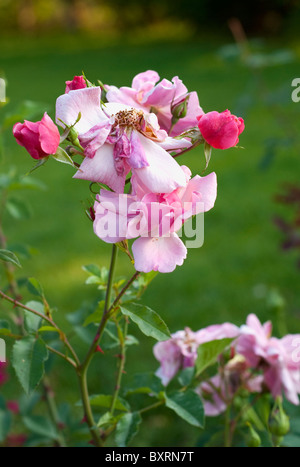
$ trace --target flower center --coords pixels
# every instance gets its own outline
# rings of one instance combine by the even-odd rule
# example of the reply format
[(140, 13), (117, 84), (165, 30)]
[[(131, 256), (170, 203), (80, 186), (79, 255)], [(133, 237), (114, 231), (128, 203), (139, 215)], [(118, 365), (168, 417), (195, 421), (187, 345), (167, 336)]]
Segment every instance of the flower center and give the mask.
[(115, 121), (114, 125), (116, 126), (125, 127), (131, 127), (137, 130), (141, 130), (141, 124), (143, 117), (143, 113), (141, 110), (137, 110), (132, 108), (132, 109), (128, 110), (124, 110), (120, 111), (114, 115)]

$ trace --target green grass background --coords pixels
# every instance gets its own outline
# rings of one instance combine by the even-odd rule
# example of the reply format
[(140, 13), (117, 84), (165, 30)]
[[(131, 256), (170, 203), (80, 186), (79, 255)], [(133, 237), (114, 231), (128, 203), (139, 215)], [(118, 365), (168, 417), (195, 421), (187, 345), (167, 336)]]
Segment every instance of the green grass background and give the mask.
[[(279, 213), (292, 213), (274, 202), (274, 196), (285, 182), (299, 183), (299, 141), (292, 147), (278, 149), (271, 165), (265, 171), (260, 168), (266, 138), (281, 136), (285, 138), (289, 127), (299, 128), (300, 103), (293, 103), (290, 98), (292, 79), (300, 75), (299, 49), (296, 43), (289, 44), (295, 54), (294, 62), (265, 68), (260, 73), (259, 79), (254, 77), (250, 69), (237, 60), (224, 62), (217, 53), (222, 42), (211, 38), (185, 43), (127, 42), (110, 43), (95, 39), (87, 41), (68, 37), (59, 37), (55, 40), (20, 40), (2, 41), (0, 67), (4, 72), (8, 82), (7, 93), (12, 111), (23, 99), (45, 103), (45, 109), (54, 117), (55, 100), (64, 90), (64, 82), (83, 70), (92, 82), (99, 78), (105, 83), (129, 86), (134, 75), (148, 69), (156, 69), (162, 77), (171, 78), (177, 74), (190, 90), (197, 90), (204, 111), (237, 109), (240, 95), (248, 93), (252, 106), (243, 112), (246, 128), (239, 142), (246, 149), (214, 150), (208, 172), (216, 171), (218, 179), (218, 197), (214, 209), (205, 215), (205, 241), (202, 248), (190, 250), (184, 265), (171, 274), (162, 274), (157, 277), (141, 300), (158, 312), (168, 324), (172, 333), (187, 326), (195, 330), (207, 325), (227, 321), (242, 324), (248, 314), (253, 312), (263, 319), (275, 319), (263, 299), (258, 299), (256, 291), (263, 285), (278, 288), (287, 301), (287, 319), (289, 331), (293, 333), (300, 332), (300, 317), (299, 271), (296, 267), (296, 252), (283, 254), (279, 247), (281, 235), (273, 225), (272, 218)], [(50, 304), (57, 307), (56, 319), (63, 326), (69, 326), (65, 319), (66, 313), (76, 310), (84, 300), (94, 300), (98, 294), (94, 287), (83, 284), (86, 277), (81, 265), (92, 263), (109, 266), (110, 246), (103, 243), (93, 234), (92, 225), (85, 216), (82, 203), (89, 198), (88, 183), (72, 179), (72, 168), (52, 161), (34, 174), (48, 186), (46, 191), (25, 193), (25, 197), (32, 206), (31, 220), (16, 222), (7, 217), (3, 220), (9, 243), (26, 243), (38, 249), (39, 253), (24, 263), (19, 275), (37, 277), (43, 285)], [(158, 411), (146, 417), (146, 423), (133, 445), (180, 446), (192, 446), (198, 435), (197, 430), (189, 427), (165, 411)], [(135, 371), (155, 370), (158, 366), (152, 354), (153, 340), (143, 338), (133, 324), (130, 332), (141, 338), (142, 346), (129, 349), (126, 382)], [(115, 361), (113, 354), (106, 359), (99, 354), (93, 364), (90, 380), (93, 392), (109, 393), (114, 381)], [(16, 144), (9, 130), (5, 135), (5, 153), (0, 166), (1, 173), (14, 165), (20, 174), (26, 173), (34, 164), (24, 149)], [(59, 401), (78, 399), (76, 377), (59, 362), (54, 372), (54, 383)], [(194, 174), (201, 173), (204, 167), (203, 147), (182, 157), (180, 162), (191, 167)], [(279, 88), (283, 91), (283, 100), (272, 107), (266, 105), (262, 98)], [(130, 275), (133, 270), (126, 257), (119, 254), (119, 274)], [(18, 383), (12, 372), (11, 391), (19, 391)], [(272, 52), (282, 44), (267, 44), (267, 51)], [(1, 318), (7, 309), (1, 304)], [(83, 352), (86, 347), (75, 339)], [(259, 81), (263, 80), (263, 93)]]

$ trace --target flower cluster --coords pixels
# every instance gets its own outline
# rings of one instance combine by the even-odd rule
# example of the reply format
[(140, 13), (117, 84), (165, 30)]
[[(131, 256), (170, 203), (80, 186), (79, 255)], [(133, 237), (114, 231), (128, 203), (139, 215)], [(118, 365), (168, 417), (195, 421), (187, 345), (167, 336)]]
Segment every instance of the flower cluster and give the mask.
[(300, 335), (287, 335), (280, 339), (272, 336), (272, 326), (270, 322), (261, 324), (256, 315), (251, 314), (247, 317), (246, 324), (239, 328), (232, 324), (228, 323), (210, 326), (193, 333), (190, 329), (176, 332), (170, 340), (158, 343), (154, 348), (154, 355), (161, 365), (156, 374), (161, 378), (163, 384), (167, 385), (180, 369), (195, 366), (199, 346), (204, 343), (225, 338), (233, 338), (230, 348), (230, 356), (220, 361), (218, 373), (209, 379), (201, 382), (195, 390), (203, 400), (206, 415), (215, 416), (225, 411), (227, 406), (241, 389), (246, 390), (251, 393), (270, 392), (274, 399), (283, 395), (294, 405), (299, 405), (300, 383)]
[[(104, 186), (97, 197), (94, 206), (90, 208), (94, 222), (94, 232), (106, 242), (111, 243), (135, 239), (132, 249), (136, 270), (144, 272), (155, 271), (170, 272), (183, 263), (187, 250), (177, 233), (189, 218), (209, 210), (214, 206), (217, 189), (216, 175), (212, 173), (204, 177), (197, 175), (192, 178), (190, 170), (185, 166), (179, 166), (177, 157), (202, 143), (217, 148), (224, 149), (235, 146), (244, 127), (243, 119), (232, 116), (228, 110), (221, 113), (215, 111), (205, 114), (199, 104), (197, 92), (190, 92), (176, 75), (171, 81), (160, 78), (156, 71), (149, 70), (135, 76), (130, 87), (117, 87), (110, 85), (93, 85), (83, 76), (77, 76), (71, 81), (67, 81), (65, 93), (56, 100), (56, 123), (64, 130), (61, 138), (57, 127), (46, 113), (40, 122), (28, 122), (15, 124), (13, 131), (18, 143), (26, 148), (33, 158), (45, 160), (52, 156), (59, 161), (69, 163), (77, 168), (74, 178), (87, 180)], [(65, 139), (69, 144), (65, 150), (59, 146)], [(77, 156), (83, 158), (79, 164), (72, 159)]]

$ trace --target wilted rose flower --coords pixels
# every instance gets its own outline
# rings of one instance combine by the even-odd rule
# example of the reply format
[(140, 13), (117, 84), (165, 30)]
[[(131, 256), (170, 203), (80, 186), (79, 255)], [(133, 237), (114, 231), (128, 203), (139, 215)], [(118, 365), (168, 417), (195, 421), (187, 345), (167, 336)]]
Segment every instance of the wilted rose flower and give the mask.
[(198, 117), (198, 127), (205, 141), (213, 147), (219, 149), (227, 149), (231, 147), (236, 146), (239, 140), (239, 135), (244, 131), (244, 120), (235, 116), (228, 110), (227, 110), (220, 113), (216, 111), (209, 112)]
[(45, 113), (41, 121), (37, 122), (31, 122), (25, 120), (24, 124), (18, 123), (14, 125), (13, 132), (18, 144), (24, 147), (34, 159), (41, 159), (49, 156), (55, 154), (60, 142), (60, 135), (58, 129), (50, 117)]
[(280, 339), (271, 336), (272, 326), (270, 321), (262, 325), (255, 314), (250, 314), (247, 319), (246, 325), (241, 327), (241, 334), (238, 339), (236, 345), (236, 352), (245, 356), (249, 366), (255, 369), (262, 371), (265, 385), (269, 388), (274, 398), (281, 395), (283, 391), (288, 400), (295, 405), (299, 404), (298, 394), (300, 394), (300, 359), (299, 355), (300, 343), (300, 334), (287, 335)]
[(188, 327), (173, 334), (171, 339), (156, 344), (153, 349), (154, 355), (161, 365), (156, 374), (161, 378), (163, 384), (167, 385), (180, 369), (194, 366), (197, 356), (198, 345), (215, 340), (227, 338), (236, 338), (240, 330), (236, 326), (230, 323), (224, 323), (220, 325), (212, 325), (195, 332), (191, 331)]
[(106, 242), (111, 243), (119, 242), (128, 239), (137, 238), (132, 246), (136, 270), (143, 272), (158, 271), (163, 273), (172, 272), (178, 265), (182, 265), (187, 253), (187, 248), (176, 233), (182, 226), (184, 222), (192, 216), (210, 210), (214, 205), (217, 189), (216, 174), (212, 173), (204, 177), (196, 176), (191, 179), (191, 171), (186, 167), (182, 165), (181, 170), (185, 178), (185, 186), (176, 189), (170, 193), (150, 193), (136, 179), (136, 175), (132, 175), (132, 186), (133, 190), (131, 195), (121, 195), (105, 190), (101, 190), (94, 207), (95, 213), (94, 230), (97, 236)]
[(68, 93), (72, 90), (82, 89), (87, 87), (86, 81), (85, 80), (83, 76), (75, 76), (72, 81), (66, 81), (66, 86), (65, 93)]
[[(169, 193), (178, 187), (185, 185), (185, 177), (179, 165), (167, 151), (189, 147), (191, 143), (187, 140), (170, 138), (165, 131), (160, 129), (155, 113), (146, 114), (142, 111), (119, 103), (107, 103), (101, 107), (101, 87), (93, 87), (84, 89), (74, 90), (57, 98), (56, 111), (57, 124), (63, 125), (74, 126), (84, 153), (85, 157), (74, 177), (105, 184), (115, 191), (123, 192), (127, 175), (131, 171), (143, 186), (147, 186), (148, 191), (159, 193)], [(80, 113), (81, 118), (77, 120)]]
[(181, 80), (176, 76), (170, 81), (166, 79), (161, 80), (157, 72), (152, 70), (148, 70), (135, 76), (132, 82), (132, 87), (124, 87), (118, 88), (114, 86), (106, 86), (108, 90), (106, 97), (109, 102), (117, 102), (129, 105), (147, 112), (154, 112), (157, 116), (159, 125), (171, 136), (176, 136), (198, 125), (196, 117), (203, 113), (199, 103), (197, 92), (189, 92)]

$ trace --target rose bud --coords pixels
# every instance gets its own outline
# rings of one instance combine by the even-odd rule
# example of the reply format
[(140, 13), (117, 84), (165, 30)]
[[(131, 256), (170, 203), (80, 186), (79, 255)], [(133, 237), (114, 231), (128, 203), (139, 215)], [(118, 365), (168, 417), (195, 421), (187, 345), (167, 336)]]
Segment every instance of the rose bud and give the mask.
[(219, 149), (227, 149), (236, 145), (239, 140), (238, 136), (244, 131), (244, 120), (235, 116), (228, 110), (227, 110), (220, 113), (216, 111), (210, 112), (201, 116), (197, 117), (199, 130), (207, 143), (213, 147)]
[(24, 147), (34, 159), (41, 159), (49, 156), (55, 154), (60, 142), (60, 135), (58, 129), (50, 117), (45, 113), (41, 121), (37, 122), (24, 121), (24, 124), (18, 123), (14, 125), (13, 132), (18, 144)]
[(65, 93), (69, 93), (70, 91), (75, 90), (86, 88), (87, 86), (86, 82), (83, 76), (75, 76), (72, 81), (66, 81), (66, 86)]

